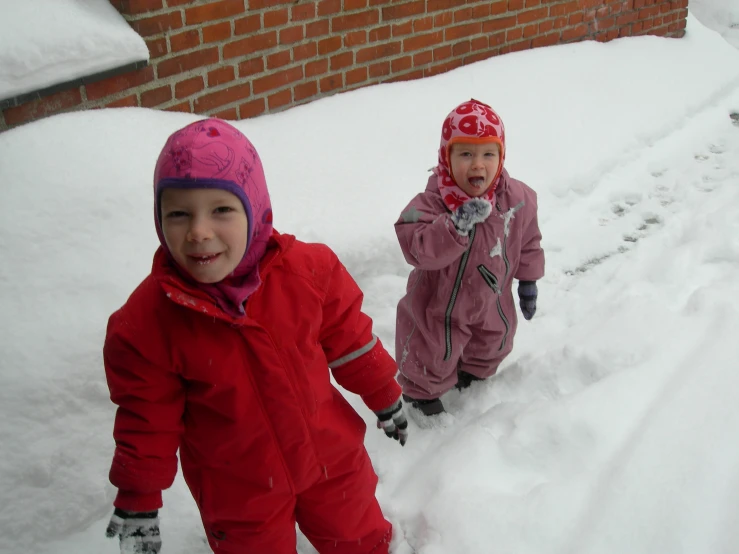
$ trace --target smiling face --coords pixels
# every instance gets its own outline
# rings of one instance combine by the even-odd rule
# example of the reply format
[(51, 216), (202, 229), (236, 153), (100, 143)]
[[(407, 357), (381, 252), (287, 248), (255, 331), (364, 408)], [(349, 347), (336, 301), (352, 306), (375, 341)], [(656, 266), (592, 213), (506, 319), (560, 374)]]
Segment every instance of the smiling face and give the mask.
[(235, 194), (219, 189), (187, 189), (167, 188), (162, 192), (160, 204), (162, 232), (171, 255), (182, 269), (186, 270), (197, 282), (209, 284), (216, 283), (222, 280), (234, 271), (243, 258), (246, 250), (249, 230), (248, 219), (241, 200)]
[(452, 176), (457, 185), (470, 197), (478, 197), (482, 195), (488, 190), (497, 174), (500, 163), (500, 149), (498, 144), (492, 142), (474, 143), (456, 142), (451, 145), (449, 156)]

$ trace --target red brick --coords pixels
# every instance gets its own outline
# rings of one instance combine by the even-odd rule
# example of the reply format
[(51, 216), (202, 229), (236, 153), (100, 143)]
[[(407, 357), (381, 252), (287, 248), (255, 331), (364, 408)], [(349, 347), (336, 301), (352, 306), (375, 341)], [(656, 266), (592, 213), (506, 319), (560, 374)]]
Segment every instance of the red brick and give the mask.
[(490, 11), (491, 15), (499, 15), (507, 12), (507, 0), (501, 0), (503, 1), (493, 2), (490, 6)]
[(444, 32), (444, 40), (449, 41), (460, 38), (471, 37), (469, 36), (480, 34), (482, 30), (482, 24), (478, 22), (475, 22), (448, 28)]
[(426, 6), (424, 0), (416, 0), (400, 4), (394, 4), (390, 6), (382, 8), (382, 21), (388, 21), (394, 19), (398, 19), (426, 13)]
[(413, 31), (417, 33), (429, 31), (434, 28), (434, 18), (431, 16), (421, 18), (413, 20)]
[(616, 22), (616, 17), (609, 17), (597, 20), (596, 21), (596, 29), (598, 30), (603, 29), (607, 29), (614, 26)]
[(308, 43), (302, 44), (293, 48), (293, 61), (300, 61), (311, 58), (316, 57), (318, 53), (317, 42), (310, 42)]
[(423, 51), (413, 54), (413, 65), (416, 67), (420, 66), (425, 65), (433, 61), (433, 56), (432, 51), (428, 50), (429, 51)]
[(440, 43), (444, 40), (444, 31), (435, 31), (437, 32), (427, 34), (417, 35), (408, 38), (403, 41), (403, 51), (407, 52), (420, 49), (424, 49)]
[(531, 25), (525, 26), (523, 29), (523, 37), (526, 38), (530, 38), (538, 34), (538, 27), (535, 23)]
[(231, 23), (229, 22), (216, 23), (218, 24), (203, 27), (202, 31), (203, 33), (203, 42), (206, 43), (218, 42), (226, 40), (232, 36), (231, 29)]
[(315, 18), (316, 14), (316, 2), (310, 2), (303, 4), (299, 4), (292, 6), (291, 11), (291, 21), (302, 21)]
[(345, 82), (346, 86), (352, 86), (365, 81), (368, 79), (368, 71), (366, 67), (359, 67), (346, 72), (345, 77)]
[(249, 97), (251, 88), (248, 82), (240, 85), (235, 85), (219, 91), (209, 93), (199, 97), (193, 101), (193, 108), (196, 113), (201, 113)]
[(230, 108), (213, 113), (212, 112), (212, 116), (218, 118), (226, 120), (238, 120), (238, 111), (236, 107)]
[(525, 5), (525, 0), (509, 0), (508, 3), (508, 11), (514, 12), (523, 9)]
[(270, 110), (274, 110), (289, 104), (292, 103), (292, 92), (290, 89), (286, 89), (275, 94), (268, 96), (268, 106)]
[(277, 45), (277, 34), (275, 30), (264, 34), (250, 36), (228, 43), (223, 46), (223, 59), (226, 59), (248, 55), (259, 51), (268, 49)]
[(239, 71), (239, 77), (241, 78), (253, 75), (259, 73), (263, 72), (265, 68), (264, 61), (263, 57), (257, 57), (259, 58), (254, 58), (241, 62), (238, 67)]
[(324, 93), (330, 92), (343, 87), (343, 78), (341, 74), (331, 75), (320, 79), (319, 83), (320, 91)]
[(87, 99), (93, 101), (112, 95), (130, 88), (139, 86), (154, 80), (154, 72), (153, 67), (147, 66), (146, 68), (121, 75), (108, 78), (101, 81), (86, 84), (85, 87)]
[(374, 9), (335, 17), (331, 18), (331, 31), (334, 33), (339, 33), (347, 30), (360, 28), (375, 25), (380, 22), (380, 14), (379, 9)]
[(516, 16), (506, 16), (508, 17), (495, 18), (483, 23), (483, 27), (482, 29), (483, 33), (487, 33), (491, 32), (510, 28), (516, 25)]
[(207, 74), (208, 80), (208, 86), (210, 88), (235, 80), (235, 70), (233, 66), (224, 66), (211, 71)]
[(186, 72), (199, 67), (214, 64), (219, 62), (218, 47), (214, 47), (206, 49), (195, 51), (159, 62), (157, 66), (157, 78), (162, 79), (180, 73)]
[(484, 60), (497, 55), (497, 49), (491, 50), (481, 52), (467, 56), (463, 57), (463, 63), (466, 65)]
[(506, 33), (506, 40), (509, 42), (513, 42), (523, 38), (523, 28), (519, 27), (517, 28), (509, 29)]
[(177, 52), (189, 49), (194, 48), (200, 45), (200, 37), (197, 29), (187, 31), (174, 35), (170, 35), (170, 44), (171, 52)]
[(451, 46), (447, 45), (448, 46), (444, 46), (437, 48), (433, 49), (433, 61), (439, 61), (451, 57), (452, 53)]
[(138, 107), (139, 105), (138, 99), (137, 95), (133, 94), (106, 104), (105, 105), (106, 108), (115, 108), (134, 107)]
[(309, 78), (326, 73), (328, 71), (328, 67), (329, 63), (327, 59), (323, 59), (307, 63), (305, 66), (305, 77)]
[(291, 62), (291, 50), (284, 50), (267, 56), (266, 61), (267, 69), (273, 69), (281, 67), (286, 65)]
[(554, 21), (552, 20), (548, 20), (540, 23), (539, 22), (538, 29), (538, 33), (541, 34), (545, 34), (554, 29)]
[(401, 36), (408, 35), (413, 33), (413, 26), (412, 21), (408, 21), (403, 23), (395, 25), (392, 25), (392, 36), (395, 37)]
[(150, 90), (141, 93), (141, 106), (148, 108), (160, 105), (172, 99), (172, 89), (170, 85), (166, 85)]
[(82, 102), (81, 92), (79, 87), (74, 89), (62, 91), (21, 105), (16, 107), (9, 108), (4, 111), (5, 121), (8, 126), (12, 126), (16, 125), (44, 117), (80, 105)]
[(300, 25), (280, 30), (279, 35), (279, 44), (290, 44), (301, 41), (304, 37), (304, 32), (303, 27), (304, 26)]
[(454, 21), (456, 23), (460, 23), (472, 19), (472, 8), (467, 8), (458, 10), (453, 13)]
[(317, 6), (317, 10), (318, 16), (322, 16), (329, 15), (341, 12), (341, 0), (319, 0)]
[(370, 42), (374, 42), (379, 41), (386, 40), (391, 37), (391, 26), (385, 26), (381, 27), (377, 27), (369, 31), (369, 38)]
[(288, 9), (286, 8), (282, 8), (273, 11), (265, 12), (263, 15), (265, 28), (279, 26), (283, 25), (288, 22), (289, 18)]
[(293, 90), (293, 95), (295, 102), (299, 102), (317, 94), (318, 92), (318, 85), (316, 81), (310, 81), (295, 86)]
[(517, 21), (519, 25), (529, 23), (543, 19), (547, 17), (549, 11), (547, 7), (544, 7), (526, 11), (518, 14)]
[(163, 0), (118, 0), (114, 4), (119, 11), (127, 15), (137, 15), (148, 12), (159, 10), (163, 8)]
[(195, 3), (195, 2), (199, 0), (167, 0), (167, 4), (170, 8), (172, 7)]
[(367, 43), (367, 32), (363, 30), (361, 31), (357, 31), (346, 33), (343, 38), (343, 43), (345, 48), (350, 48), (355, 46), (362, 45)]
[(525, 8), (529, 8), (541, 5), (541, 0), (525, 0)]
[(475, 19), (481, 19), (489, 17), (491, 12), (491, 6), (489, 3), (485, 3), (485, 4), (473, 7), (472, 18)]
[(194, 25), (210, 21), (229, 18), (245, 12), (244, 0), (219, 0), (219, 1), (193, 7), (185, 10), (185, 18), (187, 25)]
[(384, 61), (385, 62), (376, 63), (369, 66), (369, 72), (370, 78), (375, 78), (388, 75), (390, 74), (390, 62)]
[(254, 117), (261, 114), (265, 112), (265, 106), (264, 99), (256, 99), (246, 103), (239, 106), (239, 113), (241, 118), (245, 118)]
[(186, 97), (201, 91), (205, 88), (204, 80), (202, 76), (196, 76), (176, 83), (175, 88), (175, 98), (180, 99)]
[(165, 111), (173, 111), (178, 112), (191, 113), (191, 108), (190, 103), (191, 102), (187, 101), (165, 108)]
[(449, 12), (445, 12), (434, 16), (434, 27), (438, 28), (450, 25), (453, 23), (453, 15)]
[(365, 63), (365, 62), (397, 55), (401, 52), (401, 42), (394, 42), (390, 43), (387, 43), (361, 49), (356, 54), (356, 64)]
[(557, 44), (560, 40), (560, 32), (555, 32), (547, 35), (537, 37), (532, 40), (532, 47), (538, 47), (551, 46)]
[(551, 17), (566, 15), (580, 11), (579, 3), (576, 1), (569, 2), (553, 5), (549, 7), (549, 11), (548, 15)]
[(318, 51), (319, 55), (325, 55), (332, 52), (339, 50), (342, 46), (342, 42), (341, 37), (337, 36), (325, 39), (318, 41)]
[(362, 9), (366, 8), (368, 4), (368, 0), (344, 0), (343, 5), (344, 11), (350, 11)]
[(154, 39), (146, 40), (147, 47), (149, 51), (150, 58), (154, 59), (166, 55), (168, 52), (167, 42), (166, 38), (158, 38)]
[(428, 0), (426, 9), (428, 13), (434, 11), (444, 10), (455, 7), (465, 4), (466, 0)]
[(353, 63), (354, 54), (351, 50), (347, 52), (343, 52), (337, 55), (330, 58), (330, 71), (336, 71), (351, 66)]
[(248, 0), (249, 8), (252, 10), (257, 10), (276, 6), (286, 4), (294, 4), (296, 0)]
[[(584, 15), (581, 13), (573, 13), (575, 14), (571, 14), (567, 20), (567, 24), (570, 25), (575, 25), (581, 23), (584, 19)], [(555, 23), (555, 28), (557, 27), (556, 24), (556, 20)]]
[(620, 15), (616, 20), (616, 25), (621, 26), (626, 25), (634, 22), (638, 19), (641, 19), (641, 17), (638, 17), (637, 12), (631, 12), (624, 14)]
[(168, 31), (181, 28), (183, 25), (181, 15), (179, 11), (173, 12), (129, 22), (131, 26), (141, 37), (146, 37), (167, 32)]
[(453, 56), (460, 56), (471, 52), (471, 40), (466, 40), (464, 41), (458, 42), (452, 45)]
[(407, 56), (398, 58), (391, 60), (391, 71), (394, 73), (398, 73), (412, 68), (412, 56)]
[(323, 20), (307, 24), (305, 33), (307, 38), (313, 38), (326, 35), (329, 33), (330, 28), (330, 24), (328, 20)]
[[(489, 46), (491, 47), (500, 46), (506, 42), (506, 33), (504, 32), (494, 34), (490, 35), (489, 40)], [(473, 39), (473, 50), (475, 50), (475, 42)]]
[(304, 75), (302, 67), (295, 67), (283, 70), (264, 77), (258, 78), (253, 81), (253, 90), (255, 95), (261, 94), (265, 92), (282, 88), (285, 86), (302, 79)]
[(234, 35), (240, 35), (250, 33), (254, 33), (261, 30), (261, 20), (260, 15), (249, 15), (249, 16), (235, 20), (234, 25)]

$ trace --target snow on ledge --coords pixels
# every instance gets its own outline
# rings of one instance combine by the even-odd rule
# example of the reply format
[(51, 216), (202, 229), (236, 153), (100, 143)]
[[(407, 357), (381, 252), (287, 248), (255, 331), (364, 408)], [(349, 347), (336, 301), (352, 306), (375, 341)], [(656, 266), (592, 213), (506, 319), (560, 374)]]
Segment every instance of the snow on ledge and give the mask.
[(144, 41), (107, 0), (0, 0), (0, 101), (69, 81), (149, 59), (149, 51)]

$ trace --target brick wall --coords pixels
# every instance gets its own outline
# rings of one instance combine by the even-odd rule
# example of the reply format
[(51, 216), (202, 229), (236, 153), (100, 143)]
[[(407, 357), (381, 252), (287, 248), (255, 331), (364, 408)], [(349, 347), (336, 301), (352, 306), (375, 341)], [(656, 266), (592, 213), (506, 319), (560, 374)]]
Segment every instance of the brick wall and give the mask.
[(109, 0), (145, 40), (151, 53), (149, 67), (61, 92), (28, 103), (3, 110), (0, 130), (55, 113), (108, 106), (138, 106), (213, 115), (236, 120), (285, 109), (331, 94), (382, 82), (415, 79), (448, 71), (459, 66), (509, 52), (588, 39), (606, 41), (625, 36), (649, 34), (681, 38), (686, 25), (688, 0), (294, 0)]

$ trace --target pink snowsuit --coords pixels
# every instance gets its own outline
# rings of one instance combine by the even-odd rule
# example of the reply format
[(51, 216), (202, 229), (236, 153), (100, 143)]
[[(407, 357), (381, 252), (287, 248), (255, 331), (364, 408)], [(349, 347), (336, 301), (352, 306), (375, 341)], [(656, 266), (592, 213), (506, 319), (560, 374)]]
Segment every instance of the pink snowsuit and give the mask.
[[(484, 222), (476, 224), (467, 236), (460, 236), (451, 221), (451, 208), (470, 198), (457, 186), (450, 201), (447, 147), (450, 136), (466, 131), (452, 125), (451, 134), (446, 121), (438, 165), (428, 182), (426, 191), (416, 196), (405, 209), (394, 226), (406, 261), (414, 267), (408, 279), (406, 294), (398, 303), (396, 329), (396, 358), (400, 373), (399, 378), (404, 394), (416, 399), (438, 398), (457, 383), (457, 369), (485, 379), (494, 374), (502, 360), (511, 352), (517, 324), (516, 309), (512, 292), (513, 279), (535, 281), (544, 276), (544, 252), (540, 246), (541, 234), (538, 226), (536, 193), (523, 182), (513, 179), (503, 169), (488, 198), (494, 207)], [(504, 132), (500, 122), (498, 135), (502, 143), (501, 166), (504, 159)]]

